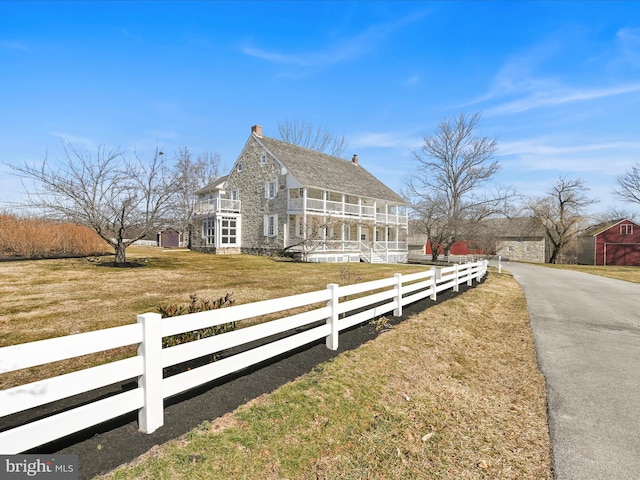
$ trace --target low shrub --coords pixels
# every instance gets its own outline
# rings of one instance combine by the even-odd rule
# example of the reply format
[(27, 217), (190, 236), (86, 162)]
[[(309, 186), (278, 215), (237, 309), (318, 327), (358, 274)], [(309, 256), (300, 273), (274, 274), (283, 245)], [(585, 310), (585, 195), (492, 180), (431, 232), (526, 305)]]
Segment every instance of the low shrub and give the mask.
[[(158, 310), (163, 318), (173, 317), (218, 309), (234, 305), (236, 300), (232, 298), (233, 293), (227, 293), (226, 295), (215, 300), (199, 298), (196, 294), (191, 294), (189, 303), (180, 305), (176, 304), (159, 305)], [(163, 348), (166, 348), (224, 333), (235, 330), (236, 326), (236, 322), (231, 322), (226, 324), (218, 325), (206, 328), (166, 337), (163, 338)]]

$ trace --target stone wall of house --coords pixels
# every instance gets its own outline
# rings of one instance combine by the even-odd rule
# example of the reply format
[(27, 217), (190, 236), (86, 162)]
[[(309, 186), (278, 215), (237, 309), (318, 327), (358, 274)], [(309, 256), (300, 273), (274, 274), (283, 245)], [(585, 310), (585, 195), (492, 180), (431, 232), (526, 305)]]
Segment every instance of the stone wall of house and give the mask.
[(200, 245), (192, 245), (191, 250), (204, 253), (223, 255), (240, 254), (242, 250), (238, 247), (228, 247), (216, 248), (213, 246), (208, 246), (204, 245), (204, 239), (200, 239)]
[[(281, 166), (251, 135), (227, 180), (227, 194), (232, 190), (238, 190), (241, 203), (242, 222), (241, 233), (241, 248), (243, 253), (269, 253), (281, 250), (284, 246), (284, 239), (287, 205), (286, 173)], [(278, 215), (278, 234), (274, 237), (264, 236), (265, 215)], [(276, 197), (272, 199), (265, 198), (265, 184), (276, 179), (278, 183)], [(265, 162), (260, 161), (264, 154)]]
[(198, 251), (206, 253), (215, 253), (215, 247), (211, 246), (206, 246), (205, 239), (203, 238), (202, 229), (203, 221), (206, 219), (202, 217), (196, 217), (193, 221), (193, 233), (191, 237), (191, 250)]
[(510, 260), (537, 263), (545, 263), (546, 257), (545, 241), (542, 239), (522, 239), (504, 240), (498, 240), (496, 247), (496, 255), (501, 256)]

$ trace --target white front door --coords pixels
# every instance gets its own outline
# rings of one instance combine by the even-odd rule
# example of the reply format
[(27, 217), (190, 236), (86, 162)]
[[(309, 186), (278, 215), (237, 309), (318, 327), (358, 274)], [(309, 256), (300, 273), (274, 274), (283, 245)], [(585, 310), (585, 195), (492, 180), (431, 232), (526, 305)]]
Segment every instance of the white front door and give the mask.
[(368, 245), (370, 242), (370, 234), (369, 227), (361, 227), (360, 234), (360, 241)]

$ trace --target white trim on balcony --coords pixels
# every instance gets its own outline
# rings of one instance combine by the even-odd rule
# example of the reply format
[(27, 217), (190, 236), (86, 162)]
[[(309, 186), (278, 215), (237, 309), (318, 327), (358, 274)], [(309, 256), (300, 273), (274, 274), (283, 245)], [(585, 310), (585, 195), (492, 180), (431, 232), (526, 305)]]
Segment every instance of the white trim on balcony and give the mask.
[(204, 200), (196, 202), (195, 207), (195, 215), (204, 215), (218, 213), (241, 213), (241, 201), (221, 198), (215, 198), (213, 199)]
[[(357, 204), (342, 202), (331, 201), (322, 199), (303, 197), (297, 198), (288, 198), (288, 214), (304, 213), (314, 215), (321, 215), (342, 218), (360, 219), (373, 220), (377, 222), (392, 225), (400, 225), (404, 226), (408, 225), (408, 216), (405, 208), (405, 213), (376, 213), (376, 207), (371, 205)], [(401, 206), (393, 206), (396, 210)]]

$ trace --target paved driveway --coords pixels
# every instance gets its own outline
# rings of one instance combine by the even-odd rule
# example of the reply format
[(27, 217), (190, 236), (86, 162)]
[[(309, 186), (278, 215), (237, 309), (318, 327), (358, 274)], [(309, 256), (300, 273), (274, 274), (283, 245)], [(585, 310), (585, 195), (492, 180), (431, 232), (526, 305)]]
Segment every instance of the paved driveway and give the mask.
[(559, 480), (611, 480), (640, 479), (640, 285), (582, 273), (516, 263), (505, 263), (503, 269), (511, 272), (524, 289), (529, 309), (539, 365), (546, 378), (548, 399), (550, 432), (553, 449), (555, 478)]

